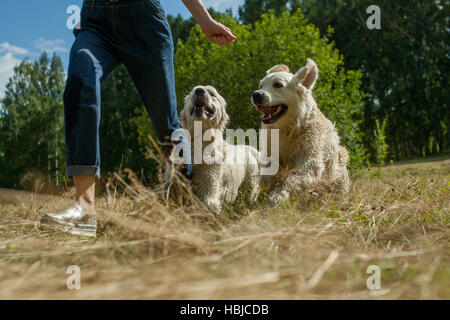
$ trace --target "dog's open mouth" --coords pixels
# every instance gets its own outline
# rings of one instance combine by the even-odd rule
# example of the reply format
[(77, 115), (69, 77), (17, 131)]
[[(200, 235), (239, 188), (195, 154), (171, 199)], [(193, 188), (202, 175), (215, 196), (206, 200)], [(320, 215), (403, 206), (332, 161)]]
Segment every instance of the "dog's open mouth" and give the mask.
[(195, 102), (194, 107), (191, 112), (192, 113), (196, 113), (194, 114), (198, 117), (203, 117), (203, 115), (206, 115), (207, 118), (210, 118), (214, 116), (214, 112), (211, 108), (207, 107), (205, 103), (200, 101), (196, 101), (198, 102)]
[(263, 113), (262, 117), (262, 122), (266, 124), (270, 124), (275, 122), (286, 112), (288, 108), (287, 105), (281, 104), (280, 105), (272, 106), (256, 106), (257, 110)]

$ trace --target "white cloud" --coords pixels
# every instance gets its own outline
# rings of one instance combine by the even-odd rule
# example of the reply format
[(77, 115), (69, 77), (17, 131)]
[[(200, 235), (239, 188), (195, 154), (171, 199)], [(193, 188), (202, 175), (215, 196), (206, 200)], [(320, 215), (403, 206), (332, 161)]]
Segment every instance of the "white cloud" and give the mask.
[(21, 62), (21, 60), (14, 57), (12, 53), (10, 52), (9, 52), (4, 55), (0, 57), (0, 98), (2, 97), (9, 79), (13, 74), (13, 70), (14, 66), (15, 66)]
[(2, 97), (5, 90), (6, 84), (8, 83), (9, 79), (13, 74), (13, 67), (20, 63), (22, 59), (21, 59), (16, 56), (23, 56), (31, 54), (27, 49), (12, 45), (7, 42), (4, 42), (0, 44), (0, 98)]
[(26, 49), (22, 48), (12, 45), (7, 42), (3, 42), (5, 43), (0, 43), (0, 53), (4, 53), (5, 52), (10, 53), (14, 55), (25, 55), (29, 53), (30, 52)]
[(245, 0), (203, 0), (204, 5), (208, 8), (212, 6), (215, 10), (223, 12), (225, 9), (232, 8), (233, 10), (233, 15), (236, 15), (238, 11), (238, 7), (244, 4)]
[(43, 52), (45, 51), (49, 53), (58, 52), (66, 52), (68, 51), (66, 47), (65, 46), (65, 41), (61, 39), (51, 40), (43, 38), (40, 38), (35, 41), (35, 47)]
[[(38, 56), (39, 54), (17, 46), (12, 45), (8, 42), (0, 43), (0, 100), (4, 95), (5, 87), (8, 82), (9, 78), (13, 75), (13, 70), (14, 66), (18, 64), (27, 56)], [(37, 39), (34, 44), (37, 49), (42, 52), (47, 51), (48, 53), (59, 52), (67, 52), (64, 40), (59, 39), (53, 40), (46, 39), (41, 37), (42, 38)]]

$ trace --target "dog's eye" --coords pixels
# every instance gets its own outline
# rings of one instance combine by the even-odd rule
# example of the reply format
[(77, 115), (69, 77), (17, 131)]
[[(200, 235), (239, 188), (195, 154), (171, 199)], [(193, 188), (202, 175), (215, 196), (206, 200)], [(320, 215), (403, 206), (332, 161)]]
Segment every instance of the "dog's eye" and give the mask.
[(285, 86), (281, 83), (281, 82), (277, 82), (272, 85), (276, 88), (281, 88)]
[(262, 89), (262, 84), (259, 84), (259, 89)]
[(212, 91), (208, 91), (208, 93), (209, 93), (211, 97), (216, 97), (214, 93)]

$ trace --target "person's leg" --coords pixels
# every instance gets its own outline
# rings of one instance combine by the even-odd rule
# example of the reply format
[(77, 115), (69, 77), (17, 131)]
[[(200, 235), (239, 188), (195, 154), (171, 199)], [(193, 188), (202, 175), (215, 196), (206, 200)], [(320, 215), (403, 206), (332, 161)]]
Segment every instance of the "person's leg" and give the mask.
[(77, 193), (76, 194), (76, 200), (81, 206), (84, 209), (88, 212), (95, 212), (95, 177), (78, 176), (74, 176), (73, 178)]
[(65, 123), (67, 154), (67, 165), (66, 172), (69, 177), (73, 177), (77, 191), (76, 199), (82, 207), (89, 211), (94, 211), (95, 178), (100, 178), (100, 156), (99, 133), (101, 97), (101, 82), (113, 69), (119, 63), (113, 52), (113, 48), (108, 49), (108, 44), (94, 32), (86, 29), (78, 34), (71, 51), (68, 75), (64, 96), (65, 114)]
[[(155, 132), (162, 145), (163, 152), (168, 156), (174, 146), (170, 142), (173, 131), (182, 128), (178, 117), (175, 87), (174, 65), (173, 63), (174, 47), (170, 28), (163, 9), (157, 0), (153, 1), (147, 1), (142, 4), (117, 9), (117, 17), (118, 33), (121, 43), (118, 47), (120, 56), (131, 76), (150, 116)], [(132, 19), (124, 18), (131, 15)], [(191, 173), (191, 169), (189, 169), (188, 177)]]
[[(180, 123), (178, 119), (173, 59), (174, 49), (171, 32), (163, 10), (158, 1), (154, 0), (134, 7), (135, 12), (134, 19), (130, 24), (137, 24), (139, 33), (132, 33), (130, 29), (131, 25), (123, 20), (123, 27), (128, 36), (124, 34), (123, 46), (125, 50), (120, 50), (121, 57), (132, 78), (150, 116), (156, 133), (160, 141), (165, 141), (175, 129), (180, 128)], [(117, 20), (121, 19), (120, 15)]]
[(41, 227), (60, 230), (66, 232), (79, 235), (96, 236), (97, 221), (95, 211), (95, 178), (100, 177), (100, 157), (99, 134), (101, 95), (101, 82), (119, 63), (115, 50), (108, 39), (101, 35), (101, 27), (108, 22), (101, 19), (105, 16), (100, 8), (93, 10), (83, 7), (82, 16), (82, 29), (76, 32), (76, 39), (71, 49), (68, 74), (64, 96), (65, 127), (67, 154), (67, 165), (66, 172), (69, 177), (73, 177), (76, 189), (76, 202), (68, 208), (58, 213), (48, 213), (41, 218)]

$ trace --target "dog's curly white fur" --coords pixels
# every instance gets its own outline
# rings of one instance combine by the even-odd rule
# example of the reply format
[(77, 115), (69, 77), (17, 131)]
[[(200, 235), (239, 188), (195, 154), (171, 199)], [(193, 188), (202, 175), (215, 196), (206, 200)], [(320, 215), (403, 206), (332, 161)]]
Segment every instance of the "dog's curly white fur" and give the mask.
[[(229, 204), (236, 201), (240, 187), (248, 187), (250, 192), (249, 201), (255, 202), (259, 193), (260, 178), (259, 159), (259, 153), (254, 147), (243, 145), (232, 145), (223, 139), (223, 133), (229, 118), (226, 109), (226, 102), (213, 86), (196, 86), (185, 99), (185, 104), (180, 116), (182, 127), (190, 132), (191, 138), (194, 142), (191, 147), (195, 153), (194, 143), (205, 139), (204, 135), (207, 130), (212, 137), (213, 142), (202, 143), (202, 155), (207, 147), (209, 155), (218, 161), (209, 164), (203, 159), (202, 164), (193, 164), (193, 189), (195, 193), (206, 205), (212, 212), (217, 213), (221, 212), (224, 204)], [(196, 133), (194, 127), (195, 121), (200, 121), (202, 125), (202, 132)], [(235, 164), (237, 156), (241, 162)], [(201, 134), (199, 138), (194, 134)]]
[(308, 59), (307, 64), (294, 74), (291, 73), (286, 65), (277, 65), (268, 70), (265, 78), (261, 80), (259, 89), (253, 93), (252, 100), (255, 107), (262, 113), (262, 127), (269, 130), (279, 129), (279, 140), (280, 172), (271, 179), (274, 186), (269, 195), (271, 203), (277, 204), (287, 199), (291, 195), (304, 190), (318, 182), (323, 182), (345, 191), (349, 189), (349, 176), (346, 168), (349, 158), (348, 153), (345, 148), (341, 146), (338, 134), (334, 126), (323, 114), (318, 107), (312, 95), (312, 91), (318, 76), (318, 68), (314, 60)]

